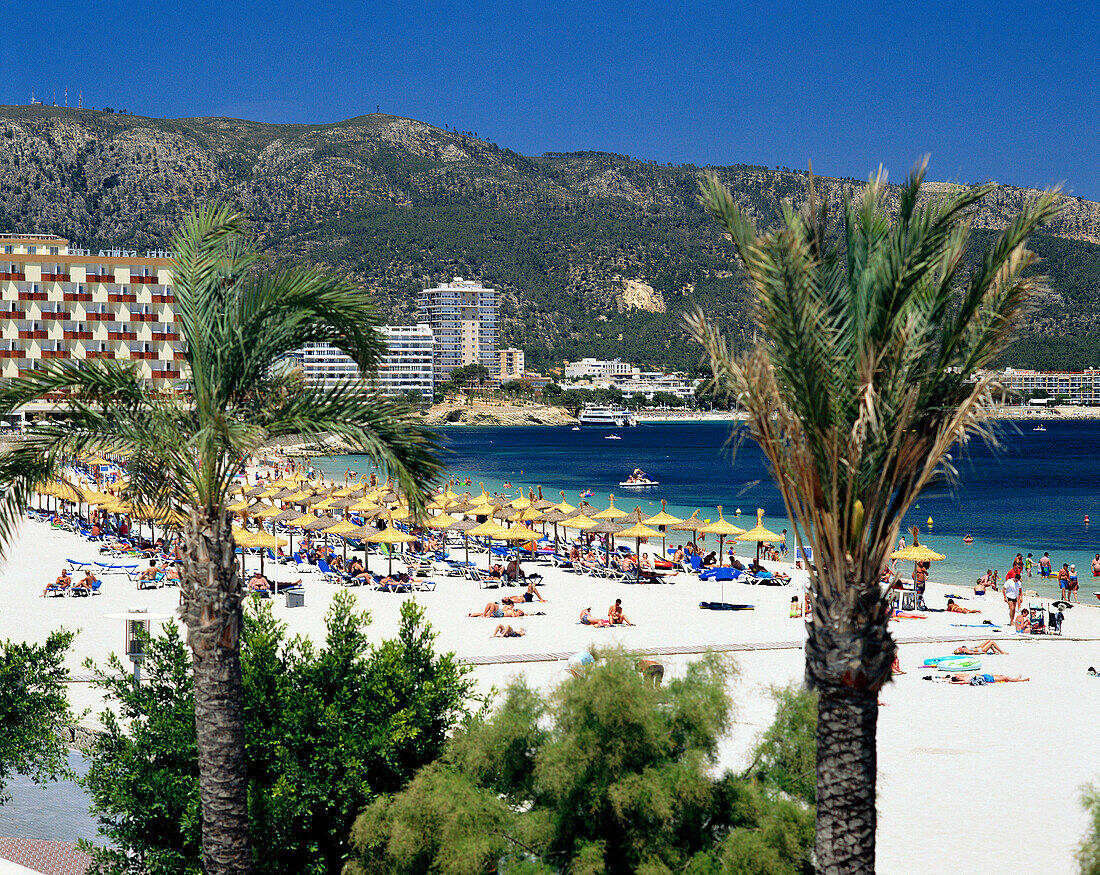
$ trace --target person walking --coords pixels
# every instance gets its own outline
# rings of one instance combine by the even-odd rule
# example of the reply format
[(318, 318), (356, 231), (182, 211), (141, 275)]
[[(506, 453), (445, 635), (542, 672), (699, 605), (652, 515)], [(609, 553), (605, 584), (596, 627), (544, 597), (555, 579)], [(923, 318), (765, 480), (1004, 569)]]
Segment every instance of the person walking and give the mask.
[(1067, 593), (1072, 596), (1072, 601), (1079, 603), (1079, 582), (1075, 564), (1071, 564), (1069, 570), (1067, 585)]
[(1059, 570), (1058, 577), (1060, 592), (1060, 596), (1062, 600), (1068, 600), (1069, 573), (1068, 564), (1063, 563), (1062, 568)]

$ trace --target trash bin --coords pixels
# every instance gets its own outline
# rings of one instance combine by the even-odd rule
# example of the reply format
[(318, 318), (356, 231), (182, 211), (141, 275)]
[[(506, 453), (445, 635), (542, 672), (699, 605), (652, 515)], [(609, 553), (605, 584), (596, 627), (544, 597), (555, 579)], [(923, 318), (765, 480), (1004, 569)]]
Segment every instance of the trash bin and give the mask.
[(305, 602), (305, 590), (302, 588), (292, 588), (285, 590), (286, 602), (286, 608), (303, 607)]

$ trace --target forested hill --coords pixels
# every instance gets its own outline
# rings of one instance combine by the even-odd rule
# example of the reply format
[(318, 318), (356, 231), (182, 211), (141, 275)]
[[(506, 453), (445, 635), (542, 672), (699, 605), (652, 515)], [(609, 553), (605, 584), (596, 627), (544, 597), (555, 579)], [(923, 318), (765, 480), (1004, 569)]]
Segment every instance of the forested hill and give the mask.
[[(640, 363), (693, 367), (699, 355), (683, 334), (680, 315), (692, 302), (724, 320), (736, 339), (745, 328), (745, 291), (729, 248), (695, 201), (700, 167), (661, 165), (620, 155), (586, 152), (526, 157), (471, 135), (387, 115), (371, 115), (323, 126), (271, 125), (221, 118), (170, 120), (39, 106), (0, 108), (0, 231), (58, 233), (91, 248), (112, 245), (135, 249), (162, 248), (185, 210), (200, 202), (223, 198), (246, 209), (266, 249), (277, 259), (309, 259), (345, 271), (374, 292), (391, 320), (414, 320), (417, 289), (458, 274), (502, 289), (502, 342), (525, 348), (533, 365), (587, 355), (626, 358)], [(1006, 359), (1017, 366), (1078, 367), (1100, 363), (1100, 204), (1069, 197), (1057, 223), (1033, 241), (1053, 289), (1034, 311), (1028, 332)], [(783, 198), (801, 203), (806, 180), (803, 172), (737, 164), (715, 169), (761, 228), (777, 223)], [(1004, 186), (975, 218), (980, 240), (988, 239), (1032, 192)], [(844, 192), (858, 193), (861, 179), (818, 179), (836, 209)]]

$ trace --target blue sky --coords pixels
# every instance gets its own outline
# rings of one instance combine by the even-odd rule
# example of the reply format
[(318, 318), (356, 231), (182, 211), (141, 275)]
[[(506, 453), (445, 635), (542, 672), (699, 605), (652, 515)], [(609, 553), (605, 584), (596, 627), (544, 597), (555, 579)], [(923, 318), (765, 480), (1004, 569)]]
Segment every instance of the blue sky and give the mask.
[(332, 122), (376, 110), (470, 131), (526, 154), (594, 148), (670, 163), (779, 165), (862, 179), (881, 162), (898, 181), (921, 154), (931, 154), (930, 178), (972, 182), (987, 180), (1038, 187), (1063, 182), (1070, 193), (1100, 201), (1100, 28), (1095, 3), (989, 2), (771, 3), (703, 2), (664, 4), (616, 0), (500, 4), (485, 2), (307, 4), (291, 2), (74, 2), (48, 5), (36, 1), (19, 3), (0, 43), (0, 104), (28, 103), (32, 89), (49, 103), (68, 86), (71, 106), (82, 88), (86, 106), (109, 106), (156, 117), (227, 115), (263, 121)]

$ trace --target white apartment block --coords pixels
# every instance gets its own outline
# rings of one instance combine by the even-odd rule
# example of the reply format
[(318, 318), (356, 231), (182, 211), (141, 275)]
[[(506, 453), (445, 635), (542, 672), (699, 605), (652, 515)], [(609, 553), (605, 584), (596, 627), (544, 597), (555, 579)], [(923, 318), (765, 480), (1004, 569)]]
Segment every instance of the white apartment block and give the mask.
[(355, 361), (334, 346), (326, 343), (309, 344), (297, 352), (293, 358), (302, 369), (308, 385), (327, 389), (344, 382), (360, 383), (385, 395), (400, 395), (410, 390), (419, 392), (426, 401), (432, 401), (434, 384), (433, 373), (434, 339), (431, 327), (425, 323), (414, 326), (382, 326), (378, 330), (387, 341), (387, 350), (381, 358), (376, 379), (364, 380)]
[(136, 251), (117, 249), (89, 250), (72, 245), (66, 238), (44, 234), (0, 235), (0, 378), (12, 378), (24, 372), (46, 368), (52, 360), (114, 359), (134, 362), (138, 372), (156, 388), (168, 391), (179, 388), (183, 356), (176, 324), (171, 266), (173, 253), (164, 250)]
[(1100, 370), (1092, 369), (1079, 372), (1045, 372), (1007, 368), (1004, 373), (1003, 383), (1008, 389), (1025, 394), (1045, 391), (1050, 399), (1062, 395), (1071, 403), (1093, 406), (1100, 406)]
[(617, 358), (609, 361), (590, 358), (584, 358), (577, 362), (567, 363), (564, 368), (564, 376), (568, 379), (578, 379), (588, 377), (605, 380), (630, 377), (638, 374), (638, 369), (629, 363)]
[(483, 364), (492, 375), (498, 371), (497, 346), (497, 292), (493, 289), (484, 287), (478, 282), (456, 276), (451, 282), (421, 291), (418, 302), (420, 320), (429, 324), (435, 336), (434, 373), (437, 382), (446, 382), (455, 368), (476, 363)]
[(525, 373), (525, 355), (522, 349), (511, 348), (498, 350), (498, 364), (495, 372), (501, 383), (524, 379)]

